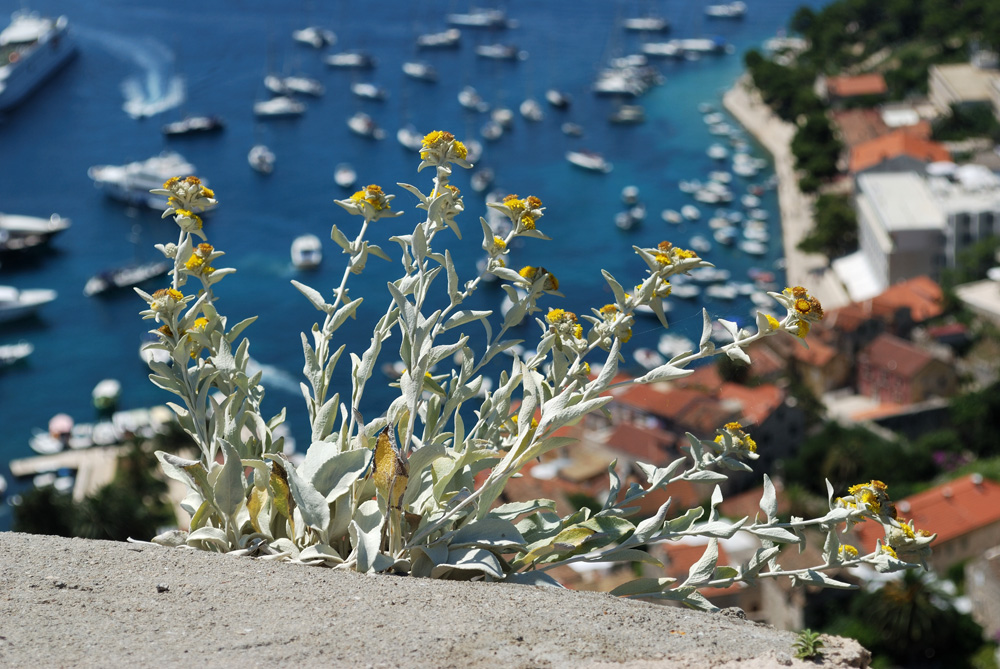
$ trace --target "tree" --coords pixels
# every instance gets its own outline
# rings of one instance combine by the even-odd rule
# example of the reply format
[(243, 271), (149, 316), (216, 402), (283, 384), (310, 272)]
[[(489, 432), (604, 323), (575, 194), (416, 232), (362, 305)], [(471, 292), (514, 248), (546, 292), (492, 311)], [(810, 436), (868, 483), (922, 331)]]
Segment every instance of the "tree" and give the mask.
[(798, 249), (808, 253), (821, 253), (830, 258), (840, 257), (856, 250), (858, 245), (858, 235), (857, 216), (847, 196), (824, 194), (818, 197), (814, 206), (814, 227), (799, 244)]

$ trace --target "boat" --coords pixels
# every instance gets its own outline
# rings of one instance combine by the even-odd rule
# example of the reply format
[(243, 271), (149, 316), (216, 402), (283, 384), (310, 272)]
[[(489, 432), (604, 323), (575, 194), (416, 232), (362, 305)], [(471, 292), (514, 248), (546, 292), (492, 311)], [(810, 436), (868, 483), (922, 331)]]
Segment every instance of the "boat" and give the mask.
[(682, 222), (683, 218), (681, 214), (677, 210), (671, 209), (664, 209), (661, 213), (661, 217), (665, 222), (673, 224), (678, 224)]
[(378, 140), (385, 138), (385, 132), (382, 128), (378, 127), (374, 120), (367, 114), (363, 112), (358, 112), (350, 117), (347, 121), (348, 128), (356, 134)]
[(488, 167), (484, 167), (484, 168), (474, 171), (470, 178), (470, 184), (474, 191), (478, 192), (482, 192), (488, 189), (492, 184), (494, 182), (495, 176), (494, 170)]
[(489, 110), (489, 104), (485, 102), (473, 86), (465, 86), (458, 94), (458, 101), (464, 108), (481, 113)]
[(707, 238), (701, 235), (695, 235), (689, 240), (689, 244), (693, 250), (699, 253), (699, 255), (710, 252), (713, 247)]
[(69, 218), (65, 218), (55, 213), (51, 214), (48, 218), (0, 213), (0, 237), (6, 236), (7, 239), (13, 239), (29, 237), (38, 237), (45, 243), (56, 235), (70, 227), (71, 222)]
[(524, 118), (530, 121), (535, 122), (541, 121), (544, 116), (541, 106), (537, 101), (532, 98), (527, 98), (519, 105), (519, 111)]
[(325, 91), (324, 86), (318, 80), (300, 75), (282, 76), (271, 74), (265, 77), (264, 84), (268, 90), (277, 95), (288, 96), (296, 93), (318, 97), (323, 95)]
[(610, 123), (623, 124), (635, 124), (645, 122), (645, 117), (644, 108), (640, 105), (623, 105), (617, 108), (609, 117)]
[(253, 106), (253, 111), (255, 115), (262, 117), (290, 117), (302, 115), (306, 108), (305, 104), (289, 96), (281, 95), (269, 99), (255, 102)]
[(42, 17), (38, 14), (22, 10), (13, 13), (10, 24), (0, 32), (0, 111), (12, 108), (21, 102), (66, 64), (76, 54), (76, 43), (68, 29), (68, 19), (63, 15), (55, 19)]
[(680, 210), (681, 215), (686, 219), (691, 220), (697, 220), (701, 217), (701, 213), (699, 209), (693, 205), (688, 204), (683, 206)]
[(166, 260), (143, 263), (134, 263), (115, 268), (102, 271), (88, 279), (82, 292), (88, 297), (109, 292), (113, 290), (137, 286), (153, 278), (165, 275), (173, 267), (172, 263)]
[(677, 40), (677, 44), (685, 53), (685, 57), (689, 57), (690, 54), (719, 54), (724, 53), (730, 50), (730, 45), (721, 37), (713, 37), (711, 38), (690, 38)]
[(746, 4), (739, 0), (729, 3), (709, 5), (705, 7), (705, 15), (712, 18), (741, 19), (745, 16), (747, 8)]
[(0, 285), (0, 322), (9, 322), (29, 317), (35, 314), (39, 308), (55, 300), (57, 296), (57, 291), (50, 289), (18, 289), (12, 286)]
[(351, 84), (350, 89), (355, 96), (365, 99), (376, 100), (381, 101), (386, 99), (388, 95), (384, 88), (369, 82), (356, 82)]
[(111, 415), (117, 408), (121, 393), (121, 384), (117, 379), (107, 378), (98, 382), (92, 390), (92, 402), (98, 413)]
[(408, 61), (403, 63), (402, 68), (403, 72), (408, 76), (415, 79), (432, 83), (438, 81), (438, 74), (435, 68), (428, 63), (421, 61)]
[(733, 227), (725, 227), (715, 230), (713, 233), (713, 238), (719, 243), (725, 245), (730, 245), (734, 244), (739, 236), (739, 233), (737, 229)]
[(657, 346), (657, 351), (669, 360), (679, 355), (694, 351), (696, 347), (692, 340), (681, 335), (665, 333), (660, 336)]
[(334, 180), (337, 185), (343, 188), (348, 189), (352, 188), (356, 182), (357, 176), (355, 169), (348, 163), (341, 163), (336, 166), (334, 173)]
[(509, 20), (504, 12), (499, 9), (473, 9), (466, 13), (450, 13), (445, 16), (446, 23), (453, 26), (458, 26), (472, 28), (501, 29), (510, 27), (514, 27), (515, 23)]
[(705, 295), (708, 297), (721, 300), (732, 300), (736, 298), (738, 294), (736, 287), (728, 283), (723, 284), (715, 284), (707, 286), (704, 291)]
[(180, 136), (196, 134), (205, 134), (219, 132), (225, 128), (225, 123), (219, 116), (188, 116), (181, 120), (165, 124), (161, 128), (162, 135), (171, 136)]
[(654, 350), (646, 347), (639, 347), (633, 353), (633, 357), (636, 362), (646, 370), (652, 370), (666, 363), (666, 359), (661, 354)]
[(320, 49), (332, 45), (336, 43), (336, 36), (333, 31), (316, 26), (310, 26), (292, 32), (292, 38), (297, 42), (311, 46), (316, 49)]
[(474, 51), (477, 56), (484, 58), (499, 60), (525, 60), (528, 56), (527, 52), (511, 44), (505, 44), (498, 43), (494, 44), (487, 44), (477, 45)]
[(554, 88), (550, 88), (546, 90), (545, 97), (547, 102), (552, 106), (559, 109), (564, 109), (569, 107), (571, 103), (571, 97), (566, 93)]
[(660, 17), (649, 16), (649, 17), (630, 18), (622, 20), (622, 26), (626, 31), (641, 32), (667, 32), (670, 28), (670, 24), (668, 20)]
[(331, 67), (344, 68), (367, 69), (375, 67), (376, 61), (373, 57), (366, 53), (361, 51), (347, 51), (328, 55), (323, 59), (326, 64)]
[(322, 244), (320, 238), (310, 233), (296, 237), (292, 242), (290, 252), (292, 261), (294, 266), (299, 269), (312, 269), (318, 267), (322, 259)]
[(423, 137), (412, 124), (406, 124), (397, 131), (396, 136), (397, 140), (403, 147), (412, 151), (420, 151), (423, 145)]
[(496, 141), (504, 134), (504, 126), (500, 123), (494, 120), (489, 120), (482, 126), (480, 133), (485, 140), (492, 141)]
[(478, 139), (472, 138), (466, 138), (463, 142), (467, 150), (466, 161), (473, 164), (477, 163), (482, 156), (483, 152), (483, 144)]
[(583, 135), (584, 131), (583, 127), (579, 124), (572, 122), (565, 122), (560, 126), (561, 130), (565, 135), (575, 137), (580, 137)]
[(764, 242), (751, 239), (744, 239), (738, 243), (738, 248), (747, 254), (761, 256), (766, 254), (768, 249), (766, 244)]
[(613, 165), (609, 162), (600, 154), (589, 150), (580, 150), (576, 151), (568, 151), (565, 155), (566, 159), (571, 163), (586, 170), (607, 173), (612, 171)]
[(635, 205), (639, 199), (639, 190), (637, 186), (633, 185), (626, 185), (621, 192), (621, 198), (623, 203), (627, 205)]
[(644, 55), (661, 58), (674, 58), (678, 59), (683, 57), (684, 53), (675, 40), (671, 40), (666, 42), (650, 42), (646, 43), (641, 46), (641, 51)]
[(714, 142), (707, 150), (707, 155), (714, 160), (721, 161), (726, 159), (729, 155), (728, 149), (724, 146)]
[(34, 351), (34, 346), (29, 342), (24, 341), (13, 344), (0, 345), (0, 368), (11, 366), (27, 358)]
[(459, 46), (461, 39), (461, 31), (456, 28), (451, 28), (444, 31), (419, 35), (416, 40), (418, 48), (436, 49), (445, 48), (455, 48)]
[[(140, 359), (148, 366), (153, 362), (157, 362), (165, 364), (169, 364), (172, 358), (170, 351), (160, 344), (160, 336), (155, 332), (147, 332), (140, 335), (140, 342), (138, 352)], [(70, 448), (80, 447), (75, 445), (71, 436)]]
[(164, 209), (167, 201), (166, 196), (150, 194), (149, 190), (162, 188), (164, 182), (171, 177), (194, 175), (198, 173), (196, 167), (182, 157), (179, 153), (168, 151), (143, 161), (138, 161), (122, 165), (99, 165), (90, 167), (87, 173), (97, 187), (111, 197), (133, 205), (145, 205), (154, 209)]
[(274, 171), (275, 155), (265, 144), (257, 144), (252, 147), (248, 153), (248, 163), (257, 172), (263, 174), (270, 174)]

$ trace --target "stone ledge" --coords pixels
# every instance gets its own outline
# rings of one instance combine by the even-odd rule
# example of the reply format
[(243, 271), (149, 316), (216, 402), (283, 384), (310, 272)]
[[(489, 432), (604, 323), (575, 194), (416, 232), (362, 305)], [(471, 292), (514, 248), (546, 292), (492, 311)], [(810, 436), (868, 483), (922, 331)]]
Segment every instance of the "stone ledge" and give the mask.
[(621, 599), (604, 594), (502, 584), (464, 583), (378, 575), (374, 576), (154, 546), (0, 532), (0, 666), (49, 666), (72, 667), (148, 666), (331, 667), (600, 667), (623, 664), (632, 667), (868, 667), (869, 653), (853, 640), (825, 637), (826, 656), (820, 663), (792, 659), (793, 633), (746, 621), (737, 615), (714, 614)]

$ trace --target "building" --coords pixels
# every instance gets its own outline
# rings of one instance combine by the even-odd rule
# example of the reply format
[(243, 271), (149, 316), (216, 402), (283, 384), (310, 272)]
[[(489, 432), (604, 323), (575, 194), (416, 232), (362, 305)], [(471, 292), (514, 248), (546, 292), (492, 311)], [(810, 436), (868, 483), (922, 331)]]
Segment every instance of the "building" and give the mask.
[(936, 358), (925, 350), (907, 341), (886, 333), (879, 336), (859, 354), (857, 365), (857, 384), (859, 393), (882, 402), (904, 405), (918, 403), (933, 397), (948, 397), (954, 395), (958, 386), (956, 374), (952, 365)]
[[(937, 534), (937, 538), (931, 545), (933, 553), (927, 565), (940, 574), (953, 565), (979, 557), (1000, 544), (1000, 485), (977, 474), (971, 474), (897, 501), (895, 506), (899, 517), (912, 522), (913, 528)], [(869, 521), (859, 524), (854, 530), (859, 540), (858, 550), (868, 552), (873, 550), (877, 539), (884, 539), (882, 526)]]
[(963, 63), (961, 64), (949, 64), (931, 65), (928, 71), (928, 85), (929, 99), (941, 115), (950, 115), (952, 105), (967, 106), (978, 104), (991, 104), (992, 93), (998, 76), (997, 70), (983, 69), (972, 64)]
[(898, 129), (855, 145), (850, 149), (849, 170), (853, 175), (863, 171), (903, 172), (908, 171), (921, 172), (927, 163), (952, 160), (949, 151), (942, 145), (922, 137), (918, 134), (907, 129)]
[(928, 176), (928, 185), (945, 218), (944, 232), (945, 236), (944, 260), (947, 267), (955, 267), (959, 256), (963, 250), (981, 240), (1000, 234), (1000, 178), (983, 165), (969, 164), (957, 167), (949, 174)]
[(937, 280), (945, 264), (944, 245), (945, 217), (925, 179), (913, 172), (861, 174), (857, 179), (856, 203), (860, 251), (878, 285), (871, 287), (878, 294), (896, 282), (926, 274)]
[(880, 73), (870, 73), (853, 76), (835, 76), (822, 79), (818, 82), (818, 92), (820, 96), (833, 106), (848, 100), (881, 98), (889, 91), (884, 78)]

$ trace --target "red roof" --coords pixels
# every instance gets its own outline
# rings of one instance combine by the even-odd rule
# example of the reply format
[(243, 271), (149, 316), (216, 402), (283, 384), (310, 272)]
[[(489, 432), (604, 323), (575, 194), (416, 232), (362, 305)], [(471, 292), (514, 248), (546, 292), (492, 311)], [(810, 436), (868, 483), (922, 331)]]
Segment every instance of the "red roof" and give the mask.
[(880, 95), (887, 92), (887, 87), (884, 77), (877, 73), (852, 76), (836, 76), (827, 78), (826, 85), (829, 96), (842, 98), (866, 95)]
[(662, 459), (664, 455), (673, 450), (677, 440), (673, 433), (625, 422), (621, 422), (615, 426), (613, 431), (607, 438), (604, 443), (607, 448), (627, 454), (647, 462), (653, 462)]
[(902, 155), (906, 155), (927, 162), (946, 161), (951, 160), (951, 156), (947, 149), (939, 143), (928, 141), (904, 130), (897, 130), (888, 134), (854, 146), (851, 151), (849, 171), (853, 173), (875, 166), (885, 161)]
[(877, 337), (863, 350), (862, 354), (867, 360), (867, 364), (874, 369), (884, 369), (897, 376), (908, 379), (912, 379), (930, 363), (934, 360), (933, 356), (919, 347), (894, 335), (883, 333)]
[(910, 311), (910, 320), (918, 324), (943, 314), (943, 292), (939, 285), (928, 276), (924, 275), (899, 282), (891, 286), (878, 296), (866, 301), (852, 303), (840, 308), (827, 311), (826, 318), (813, 329), (828, 327), (844, 332), (852, 332), (869, 320), (878, 319), (890, 324), (894, 321), (897, 312), (904, 308)]
[[(906, 520), (912, 520), (915, 529), (938, 534), (935, 544), (946, 542), (1000, 522), (1000, 484), (974, 473), (938, 486), (896, 502), (897, 515)], [(856, 528), (865, 551), (873, 550), (876, 539), (884, 537), (883, 528), (871, 521), (866, 521)]]
[(753, 387), (732, 383), (725, 383), (719, 394), (719, 400), (738, 400), (742, 407), (742, 418), (745, 425), (760, 425), (777, 409), (781, 406), (785, 398), (785, 392), (777, 386), (772, 384), (763, 384)]

